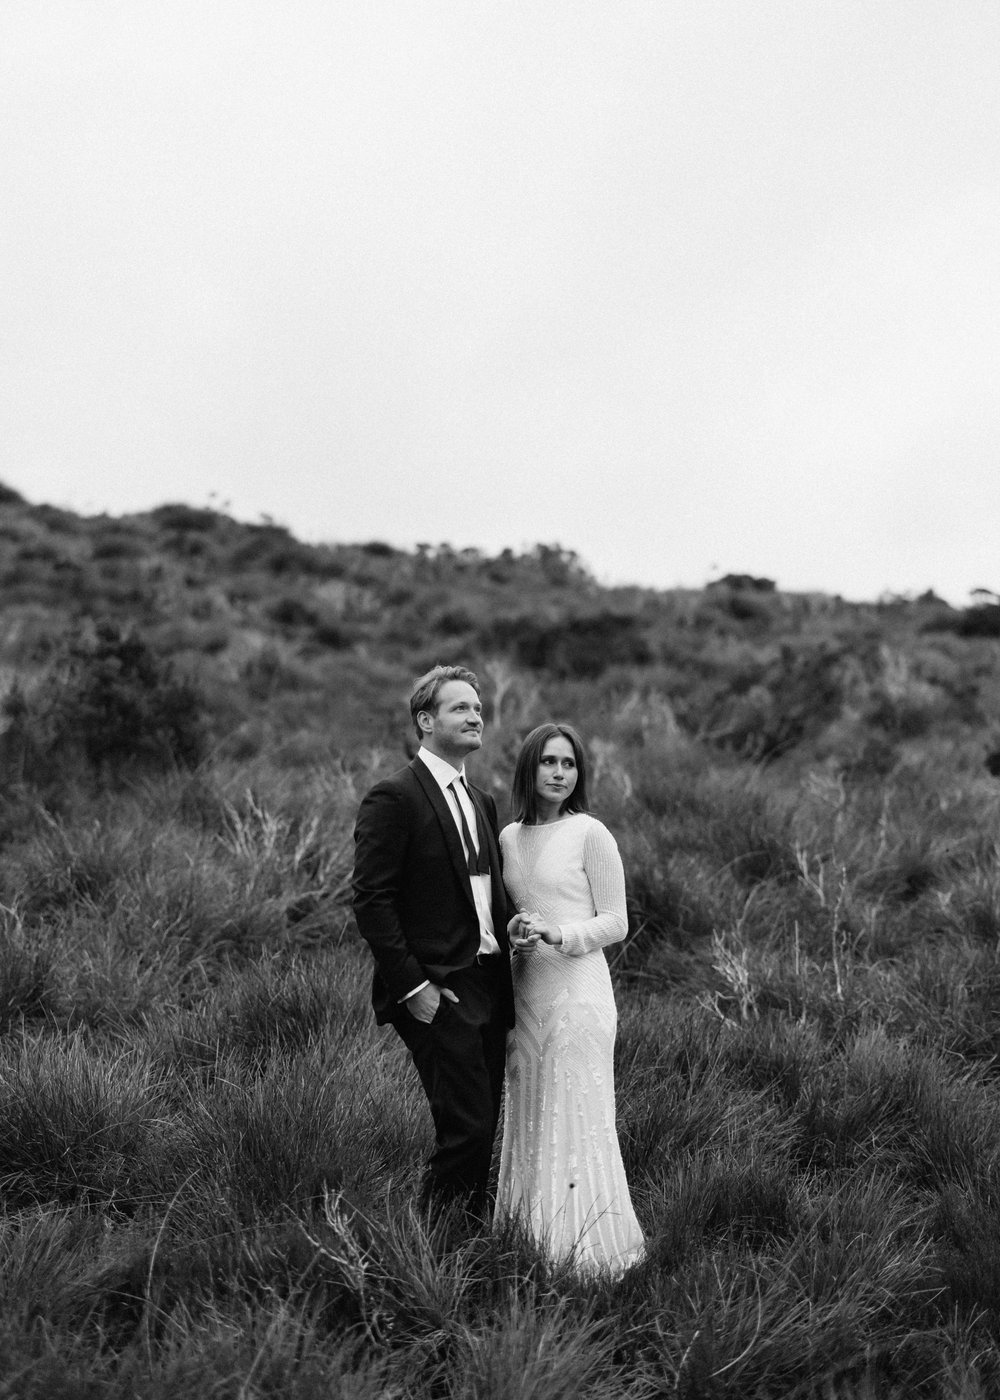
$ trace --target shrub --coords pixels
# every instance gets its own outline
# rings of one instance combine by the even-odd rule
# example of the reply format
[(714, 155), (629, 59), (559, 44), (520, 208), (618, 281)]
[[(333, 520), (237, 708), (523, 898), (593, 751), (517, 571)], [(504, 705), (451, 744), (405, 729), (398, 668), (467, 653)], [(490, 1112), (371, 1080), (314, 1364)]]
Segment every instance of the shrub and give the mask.
[(349, 649), (353, 644), (355, 639), (352, 630), (334, 621), (320, 621), (315, 626), (313, 632), (314, 641), (321, 647), (339, 651)]
[(727, 574), (720, 579), (708, 585), (708, 589), (728, 589), (734, 592), (774, 593), (776, 588), (775, 581), (765, 577), (761, 577), (745, 574)]
[(24, 497), (15, 490), (4, 483), (0, 481), (0, 506), (15, 505), (22, 505), (26, 504)]
[(817, 734), (841, 712), (853, 659), (847, 649), (824, 644), (798, 648), (785, 644), (778, 655), (755, 676), (747, 678), (743, 693), (734, 696), (730, 685), (720, 694), (715, 712), (709, 716), (706, 738), (758, 762), (772, 760)]
[(636, 615), (607, 610), (552, 621), (539, 620), (535, 615), (518, 615), (499, 619), (481, 633), (479, 640), (483, 647), (509, 652), (515, 661), (534, 670), (546, 670), (560, 679), (594, 679), (613, 666), (649, 664), (653, 654)]
[(16, 778), (45, 785), (81, 766), (100, 776), (119, 778), (144, 769), (196, 765), (203, 753), (205, 734), (200, 696), (189, 682), (176, 679), (169, 664), (157, 657), (135, 631), (121, 632), (107, 623), (99, 627), (93, 639), (72, 643), (31, 698), (17, 685), (6, 696), (2, 707), (11, 724), (4, 735), (0, 754)]
[(283, 595), (267, 608), (267, 615), (280, 627), (288, 629), (313, 626), (318, 622), (317, 611), (300, 598), (293, 595)]
[(474, 620), (468, 609), (460, 605), (447, 607), (438, 613), (432, 620), (432, 626), (433, 630), (449, 635), (459, 635), (471, 629), (474, 625)]
[(281, 691), (298, 691), (310, 685), (314, 679), (308, 668), (284, 650), (269, 642), (258, 652), (247, 660), (241, 669), (241, 679), (247, 693), (253, 700), (270, 701)]
[(136, 559), (143, 557), (147, 551), (146, 545), (141, 537), (136, 534), (130, 534), (119, 532), (109, 532), (96, 537), (92, 550), (92, 558), (99, 561), (109, 560)]
[(962, 637), (983, 637), (994, 638), (1000, 636), (1000, 603), (987, 602), (972, 606), (957, 613), (947, 612), (934, 616), (925, 623), (924, 630), (931, 631), (951, 631)]
[(293, 538), (286, 528), (271, 523), (258, 526), (247, 526), (228, 558), (230, 568), (238, 572), (261, 570), (273, 575), (313, 574), (325, 571), (323, 558), (318, 550)]
[(152, 518), (163, 529), (180, 532), (212, 532), (225, 518), (213, 510), (205, 508), (198, 508), (182, 503), (172, 503), (162, 505), (151, 512)]

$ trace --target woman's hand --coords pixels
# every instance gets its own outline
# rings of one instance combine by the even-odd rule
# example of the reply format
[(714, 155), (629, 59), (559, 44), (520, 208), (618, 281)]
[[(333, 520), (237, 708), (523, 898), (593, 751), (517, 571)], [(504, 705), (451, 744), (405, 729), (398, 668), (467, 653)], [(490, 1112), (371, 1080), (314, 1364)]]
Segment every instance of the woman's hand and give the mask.
[(523, 913), (518, 913), (508, 922), (508, 934), (512, 948), (518, 952), (529, 952), (534, 949), (538, 941), (538, 935), (530, 930), (530, 916)]
[(521, 935), (533, 938), (536, 943), (539, 939), (551, 946), (560, 946), (563, 940), (559, 926), (551, 925), (542, 920), (537, 913), (522, 916)]

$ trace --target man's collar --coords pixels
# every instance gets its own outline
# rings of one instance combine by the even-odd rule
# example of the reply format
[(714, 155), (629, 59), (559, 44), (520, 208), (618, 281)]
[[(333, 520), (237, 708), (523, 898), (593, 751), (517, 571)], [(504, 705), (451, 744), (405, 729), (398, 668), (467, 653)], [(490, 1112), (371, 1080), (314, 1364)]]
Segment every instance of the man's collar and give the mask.
[(422, 745), (418, 750), (418, 755), (442, 789), (448, 788), (457, 774), (465, 779), (464, 763), (461, 768), (457, 769), (447, 761)]

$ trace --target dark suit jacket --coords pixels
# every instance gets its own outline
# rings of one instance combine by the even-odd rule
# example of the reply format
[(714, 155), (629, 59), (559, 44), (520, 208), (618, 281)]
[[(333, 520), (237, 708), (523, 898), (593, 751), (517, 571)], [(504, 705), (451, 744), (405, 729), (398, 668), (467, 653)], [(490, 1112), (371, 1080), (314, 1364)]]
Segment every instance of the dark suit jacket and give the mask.
[[(401, 999), (427, 979), (440, 984), (450, 973), (473, 963), (479, 946), (479, 924), (462, 843), (445, 796), (424, 763), (418, 758), (372, 788), (361, 803), (355, 829), (354, 909), (359, 929), (377, 960), (371, 998), (379, 1024), (399, 1017)], [(502, 955), (503, 1000), (508, 1023), (513, 1025), (513, 1004), (506, 925), (514, 910), (508, 901), (502, 879), (496, 806), (492, 796), (469, 784), (470, 795), (480, 814), (489, 849), (494, 930)]]

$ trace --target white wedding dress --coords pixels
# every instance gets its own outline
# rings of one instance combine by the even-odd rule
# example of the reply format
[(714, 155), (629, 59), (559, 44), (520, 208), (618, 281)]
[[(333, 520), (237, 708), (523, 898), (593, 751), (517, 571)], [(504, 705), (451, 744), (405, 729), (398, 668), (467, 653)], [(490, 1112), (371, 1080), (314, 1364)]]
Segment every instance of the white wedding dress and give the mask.
[(624, 939), (627, 929), (624, 875), (616, 843), (607, 828), (589, 814), (577, 813), (545, 825), (510, 824), (501, 834), (505, 884), (519, 911), (538, 914), (545, 923), (559, 926), (564, 941), (557, 947), (539, 942), (533, 951), (514, 955), (515, 1025), (508, 1038), (503, 1135), (496, 1218), (520, 1217), (556, 1260), (570, 1259), (582, 1271), (604, 1270), (618, 1275), (642, 1256), (645, 1242), (631, 1203), (616, 1131), (613, 1055), (617, 1015), (604, 946)]

